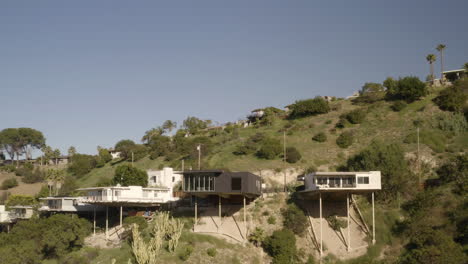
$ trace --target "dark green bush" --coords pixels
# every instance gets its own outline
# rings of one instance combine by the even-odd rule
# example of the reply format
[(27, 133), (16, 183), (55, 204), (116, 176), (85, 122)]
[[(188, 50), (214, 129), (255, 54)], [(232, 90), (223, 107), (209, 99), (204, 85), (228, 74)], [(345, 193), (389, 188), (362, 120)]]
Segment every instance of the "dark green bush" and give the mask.
[(284, 218), (283, 223), (284, 227), (292, 231), (297, 235), (301, 236), (304, 235), (304, 234), (307, 229), (307, 222), (308, 220), (304, 213), (297, 205), (293, 204), (289, 204), (286, 209), (282, 209), (283, 220)]
[(274, 231), (272, 235), (265, 240), (264, 244), (264, 248), (273, 259), (272, 264), (285, 264), (296, 263), (297, 257), (296, 239), (293, 232), (287, 229), (280, 230)]
[(286, 161), (289, 163), (295, 163), (299, 161), (302, 157), (299, 151), (294, 147), (287, 147), (286, 150)]
[(391, 109), (396, 112), (398, 112), (404, 109), (407, 105), (408, 104), (404, 101), (401, 100), (397, 101), (391, 105)]
[(327, 137), (325, 133), (323, 132), (321, 132), (317, 134), (312, 137), (312, 140), (319, 142), (325, 142), (327, 139)]
[(273, 216), (269, 216), (267, 220), (267, 223), (272, 225), (276, 224), (276, 218)]
[(4, 180), (1, 186), (2, 191), (3, 190), (6, 190), (18, 186), (18, 183), (16, 179), (15, 178), (12, 178)]
[(298, 118), (303, 117), (320, 114), (327, 113), (331, 110), (327, 101), (321, 97), (317, 97), (313, 99), (312, 99), (296, 101), (295, 103), (289, 106), (290, 112), (289, 117), (292, 118)]
[(427, 94), (427, 88), (425, 83), (421, 81), (418, 77), (409, 76), (399, 79), (396, 83), (392, 84), (390, 88), (387, 88), (387, 98), (393, 100), (404, 100), (409, 103), (415, 101), (419, 99)]
[(354, 138), (353, 133), (349, 131), (344, 131), (336, 140), (336, 144), (341, 148), (347, 148), (353, 144)]
[(126, 165), (121, 165), (116, 168), (115, 170), (115, 174), (113, 179), (113, 183), (115, 184), (119, 184), (123, 186), (132, 186), (130, 185), (141, 186), (146, 187), (148, 184), (148, 176), (146, 171), (137, 168), (130, 165), (124, 164)]
[(454, 86), (446, 88), (440, 92), (440, 95), (433, 100), (439, 107), (440, 109), (448, 111), (457, 112), (462, 112), (464, 108), (467, 104), (468, 96), (468, 77), (464, 80), (457, 82)]
[(68, 167), (69, 172), (78, 177), (80, 177), (91, 171), (92, 169), (96, 167), (96, 159), (94, 156), (82, 154), (75, 154), (73, 157), (73, 161)]
[(211, 257), (215, 257), (217, 255), (217, 251), (216, 248), (211, 248), (207, 249), (207, 255)]
[(279, 140), (272, 138), (266, 138), (261, 141), (260, 145), (260, 149), (256, 153), (259, 158), (270, 159), (275, 159), (280, 153), (281, 155), (282, 149), (281, 143)]
[(8, 164), (8, 165), (1, 166), (0, 169), (1, 171), (10, 172), (14, 172), (16, 171), (16, 167), (12, 164)]
[(365, 119), (367, 112), (367, 110), (365, 109), (357, 109), (355, 110), (348, 112), (350, 113), (345, 114), (344, 118), (345, 118), (352, 124), (358, 124), (362, 123)]
[(179, 255), (179, 257), (181, 260), (186, 261), (188, 260), (193, 251), (194, 250), (192, 246), (189, 245), (185, 247)]

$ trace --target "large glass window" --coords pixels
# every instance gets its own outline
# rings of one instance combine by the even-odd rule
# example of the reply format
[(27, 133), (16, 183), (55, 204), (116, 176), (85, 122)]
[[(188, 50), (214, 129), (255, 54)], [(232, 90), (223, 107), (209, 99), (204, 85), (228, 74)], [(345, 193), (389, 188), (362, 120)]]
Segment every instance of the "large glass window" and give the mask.
[(214, 191), (214, 176), (204, 175), (187, 175), (185, 176), (184, 177), (184, 190), (187, 191)]
[(332, 187), (340, 187), (340, 178), (336, 177), (335, 179), (335, 177), (331, 177), (330, 179), (329, 177), (329, 186)]
[(353, 177), (346, 177), (342, 179), (342, 187), (354, 187), (354, 184), (355, 182)]
[(327, 178), (325, 177), (318, 177), (317, 180), (317, 185), (323, 185), (327, 184)]

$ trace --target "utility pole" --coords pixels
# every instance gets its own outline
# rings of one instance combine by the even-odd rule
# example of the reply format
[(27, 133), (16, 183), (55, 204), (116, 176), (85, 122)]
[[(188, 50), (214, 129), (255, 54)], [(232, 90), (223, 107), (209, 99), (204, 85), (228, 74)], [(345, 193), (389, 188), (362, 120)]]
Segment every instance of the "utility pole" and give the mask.
[(182, 162), (181, 169), (183, 172), (184, 170), (184, 159), (182, 159), (181, 164)]
[(201, 170), (201, 145), (200, 143), (197, 147), (198, 153), (198, 170)]
[(134, 164), (134, 153), (132, 150), (132, 167)]
[(285, 143), (286, 137), (286, 133), (287, 132), (283, 131), (283, 154), (284, 170), (284, 192), (286, 193), (287, 190), (286, 185), (286, 141)]
[(418, 176), (419, 184), (421, 184), (421, 180), (420, 163), (420, 146), (419, 131), (419, 127), (417, 127), (417, 160)]

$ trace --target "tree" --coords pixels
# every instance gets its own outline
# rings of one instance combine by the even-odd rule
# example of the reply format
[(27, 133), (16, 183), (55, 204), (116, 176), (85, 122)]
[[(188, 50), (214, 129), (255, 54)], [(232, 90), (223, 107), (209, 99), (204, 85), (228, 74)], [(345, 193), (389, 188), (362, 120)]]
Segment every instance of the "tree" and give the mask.
[[(145, 132), (145, 134), (142, 138), (141, 141), (146, 143), (149, 144), (152, 138), (155, 137), (161, 136), (164, 132), (164, 129), (161, 127), (156, 127), (158, 128), (153, 128)], [(119, 143), (123, 141), (123, 140), (119, 142)], [(125, 142), (128, 143), (130, 142)]]
[(97, 162), (96, 166), (99, 167), (105, 166), (104, 165), (112, 160), (112, 156), (109, 151), (105, 148), (98, 146), (97, 150), (98, 150)]
[(147, 171), (141, 170), (130, 165), (121, 165), (116, 168), (115, 173), (113, 180), (114, 185), (115, 184), (119, 184), (122, 186), (132, 186), (130, 185), (141, 186), (146, 187), (148, 184), (148, 176), (146, 172)]
[(68, 155), (69, 157), (71, 163), (72, 161), (73, 156), (77, 153), (76, 148), (74, 146), (70, 146), (68, 150)]
[(200, 130), (205, 129), (207, 128), (210, 123), (211, 125), (211, 120), (202, 120), (196, 117), (194, 117), (188, 116), (183, 122), (183, 128), (186, 129), (189, 133), (193, 135), (200, 131)]
[(441, 79), (440, 79), (443, 84), (444, 82), (444, 77), (443, 73), (444, 69), (443, 58), (443, 52), (445, 51), (446, 47), (446, 45), (442, 44), (438, 44), (440, 45), (437, 45), (436, 49), (439, 51), (441, 60)]
[(15, 206), (30, 206), (36, 204), (34, 197), (26, 195), (11, 195), (6, 202), (6, 206), (8, 207)]
[(448, 182), (455, 182), (456, 190), (462, 194), (466, 194), (468, 191), (468, 154), (464, 153), (466, 154), (459, 155), (451, 159), (440, 167), (437, 171), (437, 173), (442, 181), (447, 183)]
[(385, 88), (387, 92), (392, 94), (396, 92), (398, 84), (398, 81), (392, 78), (392, 77), (388, 77), (386, 78), (388, 79), (384, 80), (383, 85)]
[(331, 110), (327, 101), (321, 97), (315, 97), (314, 99), (310, 99), (297, 101), (293, 104), (289, 106), (290, 112), (289, 118), (298, 118), (303, 117), (320, 114), (325, 113), (327, 113)]
[(425, 83), (420, 80), (419, 78), (410, 76), (399, 79), (395, 84), (390, 81), (386, 84), (392, 88), (387, 88), (387, 93), (388, 99), (395, 100), (404, 100), (409, 103), (417, 100), (423, 96), (427, 94), (427, 89)]
[(373, 141), (368, 147), (357, 154), (348, 159), (347, 164), (341, 169), (345, 171), (381, 171), (382, 177), (382, 191), (377, 194), (380, 195), (384, 198), (390, 199), (395, 198), (398, 192), (410, 192), (413, 185), (414, 187), (414, 178), (412, 178), (408, 168), (408, 164), (405, 158), (404, 152), (401, 146), (397, 144), (391, 144), (387, 145), (377, 141)]
[(293, 232), (287, 229), (278, 230), (274, 231), (272, 235), (265, 240), (264, 246), (266, 250), (273, 259), (273, 264), (285, 264), (296, 263), (297, 256), (296, 239)]
[(135, 146), (136, 145), (134, 141), (127, 139), (126, 140), (122, 140), (116, 143), (115, 147), (113, 148), (117, 151), (121, 153), (120, 154), (123, 159), (127, 159), (131, 158), (131, 153)]
[(46, 171), (45, 179), (48, 181), (48, 185), (51, 186), (51, 192), (53, 189), (53, 195), (57, 195), (59, 190), (61, 186), (64, 181), (65, 177), (65, 172), (64, 170), (56, 169), (51, 168)]
[(430, 73), (432, 84), (434, 84), (434, 77), (435, 79), (434, 70), (433, 64), (436, 60), (436, 55), (434, 54), (429, 54), (426, 56), (426, 60), (429, 62), (430, 66)]
[(82, 177), (84, 175), (88, 173), (94, 168), (96, 167), (96, 160), (94, 156), (83, 154), (75, 154), (73, 159), (73, 163), (68, 166), (68, 171), (74, 175), (78, 177)]
[(372, 103), (383, 99), (385, 94), (385, 90), (383, 85), (379, 83), (375, 83), (369, 82), (370, 83), (365, 83), (361, 90), (359, 92), (360, 96), (355, 99), (359, 102)]
[(57, 166), (58, 164), (58, 159), (60, 158), (61, 154), (60, 150), (59, 149), (55, 149), (53, 152), (53, 156), (54, 162)]
[(0, 132), (0, 148), (3, 148), (10, 156), (13, 161), (15, 155), (18, 161), (19, 156), (25, 154), (26, 159), (32, 159), (32, 149), (40, 149), (45, 143), (45, 139), (43, 135), (40, 131), (30, 128), (6, 128)]
[(167, 120), (163, 123), (162, 127), (166, 133), (170, 133), (171, 131), (177, 127), (177, 123), (175, 121)]

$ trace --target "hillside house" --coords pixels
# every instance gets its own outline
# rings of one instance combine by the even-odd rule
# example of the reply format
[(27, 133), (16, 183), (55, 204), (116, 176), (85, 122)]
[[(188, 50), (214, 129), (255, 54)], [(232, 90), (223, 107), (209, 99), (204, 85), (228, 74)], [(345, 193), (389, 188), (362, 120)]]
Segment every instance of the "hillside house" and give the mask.
[(381, 190), (381, 178), (380, 171), (373, 171), (369, 172), (315, 172), (304, 176), (305, 188), (304, 192), (338, 192), (342, 191), (358, 193), (371, 192)]
[(43, 205), (39, 209), (40, 212), (77, 212), (75, 213), (82, 212), (92, 212), (97, 209), (102, 211), (102, 208), (97, 208), (94, 206), (83, 202), (83, 197), (48, 197), (39, 199), (43, 201)]

